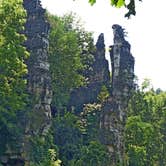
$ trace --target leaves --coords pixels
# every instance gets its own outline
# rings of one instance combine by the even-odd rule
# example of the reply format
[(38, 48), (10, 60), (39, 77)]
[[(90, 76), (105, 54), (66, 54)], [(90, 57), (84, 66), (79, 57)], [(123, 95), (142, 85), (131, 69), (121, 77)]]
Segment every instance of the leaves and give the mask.
[(104, 84), (101, 88), (101, 90), (99, 94), (98, 95), (97, 99), (98, 99), (100, 103), (104, 103), (108, 98), (110, 95), (108, 90), (106, 86)]
[(92, 6), (93, 5), (96, 3), (96, 0), (89, 0), (89, 2)]
[(119, 8), (125, 5), (125, 0), (111, 0), (111, 5)]
[(139, 165), (137, 166), (143, 165), (141, 166), (148, 165), (164, 165), (166, 162), (166, 158), (164, 154), (166, 149), (165, 139), (165, 135), (164, 133), (166, 128), (163, 124), (165, 117), (165, 109), (163, 109), (166, 105), (166, 92), (162, 92), (160, 89), (160, 93), (156, 93), (151, 87), (151, 85), (148, 79), (146, 79), (139, 90), (137, 90), (131, 99), (129, 103), (128, 112), (128, 116), (125, 135), (126, 135), (126, 151), (128, 155), (129, 159), (129, 165)]
[(117, 5), (117, 7), (121, 8), (120, 7), (124, 6), (125, 2), (124, 0), (118, 0)]
[[(131, 15), (134, 15), (135, 17), (136, 13), (135, 7), (136, 9), (135, 2), (137, 0), (130, 0), (128, 4), (125, 3), (125, 0), (110, 0), (110, 4), (113, 6), (114, 6), (118, 8), (125, 7), (128, 11), (125, 15), (125, 17), (129, 18)], [(92, 6), (93, 5), (96, 3), (96, 0), (89, 0), (89, 2)], [(143, 1), (141, 0), (140, 0), (138, 1)]]
[(6, 146), (6, 144), (10, 144), (10, 148), (19, 145), (13, 142), (17, 141), (16, 140), (16, 136), (19, 139), (21, 133), (21, 129), (18, 118), (20, 116), (22, 116), (22, 110), (25, 109), (26, 101), (27, 96), (25, 91), (26, 83), (25, 75), (27, 74), (27, 67), (24, 61), (29, 55), (26, 50), (23, 46), (23, 42), (25, 41), (25, 36), (19, 33), (23, 30), (23, 28), (25, 21), (26, 13), (23, 8), (21, 0), (2, 0), (0, 6), (0, 65), (0, 122), (1, 126), (0, 131), (2, 137), (0, 137), (0, 146)]
[(49, 39), (50, 41), (50, 46), (49, 50), (50, 58), (50, 67), (52, 80), (53, 94), (54, 94), (53, 99), (53, 105), (56, 105), (57, 108), (61, 108), (67, 104), (71, 91), (75, 88), (77, 88), (85, 84), (85, 80), (86, 74), (85, 69), (89, 70), (91, 63), (91, 58), (89, 50), (93, 51), (93, 45), (92, 34), (85, 31), (80, 23), (79, 19), (75, 15), (71, 13), (62, 17), (48, 15), (49, 21), (51, 25), (51, 30)]

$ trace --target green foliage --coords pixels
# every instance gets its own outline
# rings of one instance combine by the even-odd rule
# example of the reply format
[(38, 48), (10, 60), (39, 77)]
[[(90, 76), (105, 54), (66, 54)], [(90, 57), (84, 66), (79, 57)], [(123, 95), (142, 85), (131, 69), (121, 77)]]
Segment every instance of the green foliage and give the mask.
[(149, 143), (149, 139), (153, 137), (154, 136), (154, 132), (153, 127), (150, 123), (142, 122), (140, 116), (131, 116), (130, 118), (129, 116), (126, 126), (127, 129), (126, 134), (126, 143), (128, 147), (127, 146), (128, 152), (129, 157), (130, 155), (129, 165), (142, 166), (146, 163), (146, 156), (147, 154), (145, 145), (148, 145)]
[(110, 95), (108, 90), (106, 86), (104, 84), (101, 88), (101, 90), (97, 98), (98, 99), (100, 103), (104, 103), (108, 98)]
[(96, 3), (96, 0), (89, 0), (89, 3), (92, 5)]
[(135, 166), (144, 166), (146, 161), (146, 151), (144, 146), (140, 147), (141, 146), (135, 146), (131, 145), (129, 148), (130, 150), (128, 151), (128, 155), (132, 157), (130, 159), (128, 165)]
[(0, 72), (1, 70), (0, 77), (0, 99), (1, 97), (0, 105), (0, 109), (3, 110), (17, 110), (21, 108), (25, 105), (22, 101), (25, 97), (24, 90), (26, 82), (27, 81), (23, 78), (27, 72), (27, 69), (24, 60), (28, 55), (25, 48), (22, 45), (25, 40), (25, 36), (19, 33), (22, 29), (23, 31), (23, 26), (25, 22), (25, 12), (22, 7), (22, 1), (18, 0), (16, 1), (10, 0), (6, 0), (8, 1), (2, 1), (2, 3), (0, 7), (0, 30), (1, 28), (0, 37), (1, 41), (0, 50)]
[(81, 153), (79, 154), (77, 159), (73, 160), (72, 160), (70, 165), (73, 166), (77, 166), (75, 165), (80, 166), (108, 166), (109, 162), (109, 159), (107, 150), (105, 146), (104, 146), (100, 143), (96, 141), (92, 141), (86, 146), (82, 146), (81, 151)]
[(66, 15), (62, 16), (64, 17), (59, 17), (48, 14), (48, 18), (51, 25), (51, 30), (49, 39), (50, 45), (49, 49), (50, 61), (50, 67), (52, 82), (53, 96), (53, 100), (52, 104), (56, 106), (59, 109), (63, 108), (67, 104), (70, 94), (73, 89), (81, 86), (85, 84), (85, 78), (90, 70), (92, 70), (91, 66), (94, 60), (91, 54), (94, 50), (94, 46), (91, 33), (85, 31), (77, 17), (73, 13)]
[(83, 112), (81, 114), (81, 122), (80, 120), (82, 127), (83, 125), (84, 131), (84, 142), (88, 142), (93, 140), (94, 141), (98, 140), (99, 136), (99, 125), (100, 121), (101, 105), (99, 104), (94, 103), (92, 104), (88, 104), (84, 105)]
[(111, 4), (112, 6), (121, 7), (125, 5), (125, 0), (111, 0)]
[(108, 161), (110, 161), (108, 153), (107, 148), (99, 142), (99, 138), (101, 133), (99, 132), (100, 130), (100, 125), (99, 127), (100, 122), (101, 104), (92, 103), (94, 104), (88, 104), (84, 105), (83, 112), (81, 113), (80, 120), (81, 127), (84, 128), (83, 135), (83, 145), (81, 146), (80, 153), (74, 157), (76, 158), (70, 162), (74, 164), (72, 166), (78, 165), (79, 166), (87, 166), (85, 165), (92, 166), (108, 166), (110, 162)]
[[(128, 11), (125, 15), (125, 17), (129, 17), (128, 18), (132, 15), (135, 15), (136, 14), (135, 7), (135, 1), (137, 0), (130, 0), (129, 3), (126, 3), (125, 0), (110, 0), (111, 5), (117, 7), (118, 8), (123, 7), (127, 8)], [(89, 0), (89, 2), (92, 6), (93, 5), (96, 3), (96, 0)], [(138, 0), (141, 1), (143, 0)]]
[(80, 145), (82, 144), (82, 136), (81, 131), (82, 129), (80, 125), (79, 124), (79, 118), (75, 115), (69, 112), (68, 112), (63, 115), (65, 116), (57, 116), (54, 120), (52, 129), (54, 137), (54, 144), (58, 145), (60, 158), (61, 159), (64, 165), (69, 165), (69, 162), (73, 159), (75, 155), (79, 153), (80, 149)]
[(149, 80), (145, 80), (145, 81), (142, 85), (141, 90), (137, 90), (131, 99), (129, 103), (128, 112), (128, 117), (126, 127), (126, 150), (129, 160), (128, 159), (129, 165), (143, 165), (141, 166), (147, 165), (151, 166), (156, 165), (166, 165), (166, 155), (165, 157), (166, 145), (165, 141), (166, 135), (165, 119), (166, 111), (166, 93), (161, 91), (157, 94), (151, 87)]
[(0, 152), (4, 152), (7, 143), (12, 145), (9, 146), (14, 146), (16, 141), (20, 136), (20, 132), (21, 125), (20, 127), (18, 121), (19, 115), (20, 117), (22, 113), (21, 109), (25, 108), (26, 102), (26, 95), (25, 91), (26, 81), (24, 78), (27, 72), (27, 68), (24, 61), (29, 55), (26, 50), (23, 46), (23, 42), (25, 41), (25, 36), (20, 33), (24, 28), (26, 13), (22, 6), (22, 0), (2, 0), (0, 4), (0, 134)]
[(57, 159), (57, 157), (56, 153), (54, 149), (48, 149), (48, 150), (45, 155), (45, 159), (44, 160), (39, 162), (39, 164), (38, 164), (31, 162), (30, 165), (33, 166), (60, 166), (61, 164), (61, 160)]
[(47, 166), (51, 165), (49, 166), (60, 166), (61, 162), (61, 160), (57, 159), (56, 158), (56, 153), (54, 149), (50, 149), (48, 150), (49, 158), (48, 156), (49, 160), (49, 161), (47, 165)]
[(58, 158), (57, 160), (57, 154), (56, 152), (58, 151), (56, 146), (53, 143), (53, 137), (51, 132), (50, 130), (48, 134), (47, 132), (47, 136), (43, 137), (39, 136), (35, 136), (30, 140), (31, 142), (30, 161), (31, 161), (30, 165), (33, 166), (60, 166), (61, 162)]
[(144, 91), (150, 91), (152, 89), (150, 79), (146, 78), (147, 79), (144, 79), (143, 83), (142, 81), (141, 90)]
[(106, 147), (99, 143), (98, 139), (99, 123), (99, 114), (101, 106), (97, 104), (88, 104), (85, 108), (83, 113), (82, 111), (81, 116), (77, 116), (72, 113), (68, 112), (66, 112), (63, 116), (59, 116), (55, 117), (53, 125), (52, 130), (54, 134), (54, 143), (58, 146), (59, 150), (59, 157), (62, 161), (63, 165), (70, 166), (82, 166), (86, 165), (91, 166), (107, 166), (109, 160), (108, 155), (108, 153)]
[(50, 57), (50, 67), (52, 80), (53, 94), (54, 94), (53, 99), (53, 103), (59, 108), (66, 104), (69, 97), (69, 95), (72, 89), (80, 86), (83, 85), (84, 80), (83, 76), (77, 72), (83, 68), (80, 57), (81, 51), (80, 47), (79, 49), (79, 44), (76, 30), (73, 27), (73, 20), (74, 20), (73, 16), (69, 15), (60, 18), (56, 16), (48, 15), (49, 21), (51, 25), (51, 30), (49, 39), (50, 43), (50, 47), (49, 51)]

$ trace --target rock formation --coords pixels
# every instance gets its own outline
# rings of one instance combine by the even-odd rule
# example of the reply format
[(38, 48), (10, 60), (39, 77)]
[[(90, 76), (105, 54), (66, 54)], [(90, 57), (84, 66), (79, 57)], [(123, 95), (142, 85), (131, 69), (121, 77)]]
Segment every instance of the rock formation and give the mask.
[(71, 94), (69, 105), (70, 107), (73, 106), (76, 108), (76, 112), (78, 110), (82, 110), (82, 108), (84, 104), (93, 103), (97, 101), (97, 97), (100, 91), (102, 86), (105, 85), (109, 90), (110, 80), (110, 74), (108, 65), (108, 61), (105, 58), (105, 49), (104, 38), (104, 34), (100, 34), (97, 41), (96, 46), (96, 51), (93, 53), (94, 61), (91, 67), (92, 68), (92, 72), (91, 73), (87, 73), (86, 76), (88, 79), (88, 83), (87, 85), (74, 90)]
[(35, 134), (44, 134), (45, 130), (45, 128), (50, 122), (51, 115), (51, 111), (50, 107), (52, 95), (51, 88), (51, 79), (49, 73), (48, 52), (48, 48), (49, 42), (48, 44), (49, 23), (46, 21), (45, 16), (45, 10), (41, 7), (40, 2), (39, 0), (24, 0), (24, 8), (26, 9), (27, 13), (27, 21), (25, 27), (25, 35), (27, 36), (26, 47), (30, 53), (30, 57), (27, 62), (28, 70), (28, 91), (30, 95), (33, 100), (33, 109), (32, 107), (33, 113), (31, 114), (37, 114), (37, 116), (42, 115), (40, 118), (44, 117), (43, 118), (39, 128), (38, 127), (34, 128), (32, 132)]
[(103, 144), (107, 145), (110, 155), (110, 157), (111, 161), (110, 166), (124, 165), (124, 152), (125, 154), (124, 145), (124, 131), (126, 119), (126, 109), (131, 92), (131, 91), (134, 87), (133, 88), (134, 70), (134, 59), (130, 52), (130, 45), (125, 39), (125, 34), (124, 30), (121, 26), (117, 25), (113, 25), (112, 28), (113, 28), (114, 38), (114, 42), (113, 46), (110, 47), (110, 53), (112, 68), (112, 94), (111, 96), (103, 107), (103, 111), (101, 117), (101, 125), (100, 123), (101, 131), (101, 140)]
[[(29, 155), (31, 148), (30, 139), (36, 136), (44, 137), (47, 133), (51, 123), (51, 109), (50, 107), (52, 98), (51, 79), (49, 74), (48, 51), (49, 42), (48, 41), (49, 28), (51, 28), (45, 18), (45, 11), (42, 7), (39, 0), (24, 0), (23, 5), (27, 12), (27, 20), (25, 26), (25, 34), (27, 38), (25, 45), (27, 49), (30, 53), (30, 57), (27, 62), (28, 72), (27, 78), (28, 82), (27, 90), (30, 97), (29, 100), (29, 109), (25, 124), (25, 132), (23, 145), (19, 153), (8, 157), (4, 156), (1, 160), (4, 165), (29, 165), (30, 156)], [(110, 166), (124, 165), (124, 128), (126, 120), (126, 109), (130, 95), (131, 90), (133, 89), (134, 69), (134, 59), (130, 52), (130, 44), (125, 39), (124, 29), (118, 25), (113, 25), (114, 39), (114, 45), (110, 47), (111, 49), (110, 53), (112, 68), (112, 87), (111, 96), (104, 105), (102, 113), (100, 126), (101, 130), (101, 142), (107, 146), (110, 153), (111, 162)], [(74, 106), (76, 110), (82, 108), (84, 104), (93, 103), (97, 101), (97, 97), (100, 92), (103, 85), (105, 85), (109, 90), (110, 82), (110, 74), (107, 60), (105, 58), (105, 52), (104, 35), (101, 33), (96, 44), (96, 50), (94, 54), (94, 62), (92, 65), (93, 72), (87, 75), (89, 82), (86, 86), (75, 89), (71, 94), (69, 105), (70, 107)], [(13, 164), (8, 164), (10, 160)]]
[(41, 7), (40, 0), (24, 0), (23, 5), (27, 12), (27, 21), (25, 25), (25, 34), (27, 38), (25, 45), (27, 49), (30, 53), (30, 57), (27, 62), (28, 70), (28, 91), (30, 98), (31, 103), (30, 110), (30, 115), (28, 121), (26, 125), (25, 137), (24, 148), (25, 153), (29, 153), (28, 152), (30, 144), (27, 139), (34, 136), (44, 136), (47, 132), (50, 126), (51, 120), (51, 110), (50, 106), (52, 97), (51, 83), (51, 79), (49, 74), (48, 51), (48, 47), (49, 43), (48, 41), (49, 29), (50, 27), (48, 23), (45, 18), (45, 10)]

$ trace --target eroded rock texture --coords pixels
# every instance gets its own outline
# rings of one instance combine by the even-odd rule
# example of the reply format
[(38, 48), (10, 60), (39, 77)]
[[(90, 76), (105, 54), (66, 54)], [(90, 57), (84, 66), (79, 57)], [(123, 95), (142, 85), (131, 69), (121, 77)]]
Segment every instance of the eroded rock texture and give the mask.
[(125, 39), (125, 33), (123, 28), (119, 25), (113, 25), (112, 28), (113, 28), (114, 38), (114, 44), (109, 48), (111, 48), (110, 53), (112, 68), (112, 96), (111, 96), (103, 107), (103, 112), (101, 118), (101, 123), (100, 125), (102, 134), (101, 140), (103, 144), (107, 145), (110, 155), (111, 163), (110, 161), (110, 166), (124, 165), (124, 152), (125, 154), (124, 147), (124, 129), (126, 121), (126, 108), (130, 97), (131, 91), (134, 87), (133, 81), (134, 77), (134, 59), (130, 52), (130, 45)]
[(51, 83), (51, 79), (49, 74), (48, 51), (48, 35), (50, 26), (49, 25), (45, 18), (45, 11), (42, 7), (39, 0), (24, 0), (23, 5), (27, 12), (27, 21), (25, 25), (25, 34), (27, 38), (25, 45), (27, 49), (30, 53), (30, 57), (27, 62), (28, 70), (28, 91), (30, 98), (30, 107), (28, 121), (26, 125), (25, 136), (24, 149), (25, 153), (25, 157), (27, 157), (28, 152), (30, 149), (30, 145), (29, 138), (36, 136), (42, 137), (42, 136), (46, 135), (51, 123), (51, 110), (50, 106), (52, 97)]
[(93, 103), (97, 101), (97, 97), (100, 91), (102, 86), (105, 85), (109, 90), (110, 80), (110, 74), (108, 65), (108, 61), (105, 58), (105, 49), (104, 38), (104, 34), (100, 34), (97, 41), (96, 46), (96, 51), (93, 53), (94, 61), (91, 67), (92, 68), (92, 72), (88, 72), (86, 75), (86, 76), (88, 80), (88, 84), (85, 86), (75, 89), (71, 94), (69, 105), (70, 107), (73, 106), (76, 108), (76, 111), (81, 110), (84, 104)]
[(40, 116), (42, 122), (40, 122), (39, 126), (34, 127), (31, 132), (35, 134), (44, 134), (45, 130), (45, 128), (50, 122), (49, 123), (51, 116), (51, 111), (50, 107), (52, 95), (51, 88), (51, 81), (49, 73), (48, 52), (48, 35), (50, 26), (49, 25), (45, 18), (45, 10), (42, 8), (39, 0), (24, 0), (24, 7), (26, 10), (28, 15), (27, 20), (25, 27), (25, 35), (27, 36), (27, 40), (25, 44), (27, 48), (30, 53), (30, 57), (27, 62), (28, 70), (28, 91), (30, 94), (31, 98), (33, 102), (32, 104), (33, 106), (32, 111), (33, 109), (32, 115), (33, 113), (35, 117), (35, 113), (38, 117)]

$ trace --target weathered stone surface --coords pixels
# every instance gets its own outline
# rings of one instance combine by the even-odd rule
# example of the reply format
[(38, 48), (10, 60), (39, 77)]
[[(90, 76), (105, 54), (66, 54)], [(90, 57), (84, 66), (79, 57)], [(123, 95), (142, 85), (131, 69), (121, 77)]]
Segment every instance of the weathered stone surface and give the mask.
[(91, 73), (87, 73), (86, 76), (87, 77), (89, 82), (88, 83), (86, 86), (82, 87), (79, 88), (72, 91), (69, 103), (70, 108), (72, 106), (73, 106), (77, 109), (75, 110), (81, 110), (84, 104), (91, 103), (93, 103), (97, 101), (97, 97), (100, 91), (102, 86), (104, 85), (107, 87), (109, 87), (110, 81), (110, 74), (108, 65), (108, 61), (105, 58), (105, 49), (104, 38), (104, 34), (100, 34), (96, 44), (96, 50), (94, 54), (93, 53), (94, 58), (94, 62), (91, 67), (92, 67), (92, 71)]
[(103, 107), (103, 111), (101, 117), (101, 125), (100, 123), (101, 131), (101, 140), (103, 144), (107, 145), (110, 155), (111, 161), (110, 166), (124, 165), (125, 144), (124, 143), (124, 129), (126, 121), (126, 108), (130, 97), (131, 91), (134, 87), (133, 81), (134, 77), (134, 59), (130, 52), (130, 44), (126, 41), (124, 37), (125, 37), (124, 29), (119, 25), (113, 25), (112, 28), (113, 28), (114, 38), (114, 45), (109, 48), (111, 48), (110, 53), (112, 69), (112, 96), (111, 96)]
[(50, 26), (49, 25), (45, 18), (45, 10), (41, 7), (40, 0), (24, 0), (24, 1), (23, 5), (27, 12), (28, 16), (27, 21), (25, 25), (25, 35), (27, 36), (27, 40), (25, 44), (25, 45), (30, 53), (30, 57), (27, 62), (28, 70), (28, 91), (30, 94), (34, 101), (33, 109), (34, 113), (38, 114), (39, 112), (43, 112), (43, 121), (40, 127), (32, 130), (34, 130), (33, 132), (37, 134), (44, 134), (42, 131), (44, 127), (44, 125), (49, 123), (51, 116), (51, 112), (50, 105), (52, 96), (51, 85), (51, 81), (49, 73), (48, 52), (48, 35)]
[(26, 125), (24, 142), (23, 143), (23, 147), (25, 160), (29, 160), (28, 153), (31, 147), (29, 140), (31, 137), (38, 136), (42, 137), (47, 134), (49, 128), (51, 123), (51, 110), (50, 106), (52, 98), (51, 81), (49, 72), (48, 53), (48, 45), (49, 47), (48, 37), (50, 25), (45, 18), (45, 11), (42, 7), (39, 0), (24, 0), (23, 5), (27, 12), (27, 21), (25, 25), (25, 32), (24, 32), (27, 37), (27, 41), (25, 43), (26, 48), (30, 53), (30, 57), (27, 62), (28, 69), (28, 73), (27, 77), (28, 81), (28, 87), (27, 87), (30, 98), (31, 103), (30, 110), (30, 115), (27, 121)]

